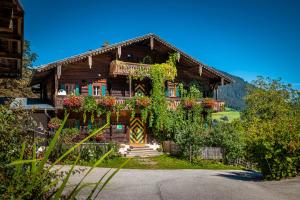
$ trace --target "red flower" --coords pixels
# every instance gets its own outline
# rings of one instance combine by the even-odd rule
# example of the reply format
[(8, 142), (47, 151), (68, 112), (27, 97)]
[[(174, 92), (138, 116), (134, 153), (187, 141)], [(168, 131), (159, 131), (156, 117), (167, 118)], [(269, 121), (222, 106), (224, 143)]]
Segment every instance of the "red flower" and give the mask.
[(196, 103), (195, 100), (191, 99), (185, 99), (184, 98), (183, 103), (184, 108), (189, 109), (193, 107)]
[(209, 98), (203, 100), (205, 101), (202, 103), (204, 103), (204, 107), (211, 108), (213, 108), (216, 103), (217, 102), (213, 99), (207, 99)]
[(82, 99), (80, 97), (76, 96), (71, 96), (69, 97), (64, 99), (63, 102), (64, 107), (74, 109), (79, 109), (81, 107), (82, 103)]
[(141, 107), (146, 107), (150, 105), (151, 101), (149, 97), (138, 97), (136, 100), (136, 106)]
[(48, 124), (48, 128), (58, 129), (60, 126), (62, 122), (59, 118), (55, 117), (56, 118), (51, 118), (51, 119)]
[(106, 96), (107, 97), (103, 97), (99, 102), (99, 104), (103, 106), (104, 107), (112, 107), (116, 105), (116, 99), (114, 97)]

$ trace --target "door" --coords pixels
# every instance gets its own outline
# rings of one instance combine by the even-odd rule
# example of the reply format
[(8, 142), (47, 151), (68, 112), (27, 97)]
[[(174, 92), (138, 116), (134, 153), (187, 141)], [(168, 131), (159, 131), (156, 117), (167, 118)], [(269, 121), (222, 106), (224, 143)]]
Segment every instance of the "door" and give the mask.
[(141, 119), (142, 118), (136, 117), (135, 118), (131, 118), (130, 123), (130, 144), (144, 144), (145, 142), (145, 126)]

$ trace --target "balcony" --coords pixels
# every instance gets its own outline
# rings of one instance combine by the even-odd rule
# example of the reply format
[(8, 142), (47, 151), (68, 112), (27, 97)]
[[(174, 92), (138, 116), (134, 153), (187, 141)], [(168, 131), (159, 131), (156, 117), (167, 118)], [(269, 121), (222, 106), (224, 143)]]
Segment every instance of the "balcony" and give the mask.
[[(212, 109), (213, 112), (218, 112), (223, 111), (223, 110), (225, 106), (225, 102), (212, 99), (200, 99), (195, 103), (203, 105), (204, 108)], [(169, 109), (176, 109), (180, 104), (181, 103), (181, 99), (179, 98), (169, 98), (168, 96), (167, 100)], [(55, 99), (55, 105), (56, 109), (63, 109), (63, 100), (68, 97), (64, 95), (57, 95)], [(132, 97), (115, 97), (116, 101), (116, 104), (125, 104), (126, 100), (130, 99)], [(99, 96), (94, 96), (95, 100), (98, 101), (102, 98)]]
[[(64, 99), (68, 97), (69, 96), (63, 95), (56, 95), (55, 98), (55, 108), (58, 109), (63, 109), (63, 103)], [(130, 99), (130, 97), (115, 97), (116, 101), (116, 104), (124, 104), (127, 99)], [(101, 98), (100, 96), (93, 96), (96, 100), (97, 103)]]
[(109, 72), (111, 76), (123, 75), (128, 76), (128, 75), (143, 76), (149, 76), (149, 70), (151, 66), (152, 65), (147, 64), (133, 63), (129, 62), (125, 62), (117, 60), (115, 60), (111, 62), (110, 67), (110, 72)]

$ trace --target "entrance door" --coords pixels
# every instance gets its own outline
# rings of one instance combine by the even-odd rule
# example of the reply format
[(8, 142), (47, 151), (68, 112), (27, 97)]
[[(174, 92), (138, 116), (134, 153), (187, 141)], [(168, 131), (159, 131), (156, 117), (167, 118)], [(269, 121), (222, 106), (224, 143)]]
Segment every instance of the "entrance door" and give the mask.
[(130, 125), (130, 144), (144, 144), (145, 142), (145, 126), (141, 119), (138, 117), (134, 118), (131, 118)]

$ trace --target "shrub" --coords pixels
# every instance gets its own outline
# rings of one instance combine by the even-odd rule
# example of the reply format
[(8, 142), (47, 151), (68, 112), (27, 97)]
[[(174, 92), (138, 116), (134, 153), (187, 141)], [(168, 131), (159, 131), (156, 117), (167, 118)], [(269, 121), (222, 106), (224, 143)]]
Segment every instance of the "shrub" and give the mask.
[(247, 154), (249, 159), (257, 163), (263, 175), (267, 179), (279, 179), (286, 177), (295, 176), (299, 171), (300, 145), (300, 116), (299, 103), (300, 101), (299, 92), (292, 89), (290, 85), (284, 85), (278, 80), (273, 80), (261, 78), (254, 82), (255, 86), (257, 86), (250, 91), (246, 98), (246, 102), (247, 106), (246, 110), (242, 113), (242, 117), (245, 129), (246, 145)]
[(62, 122), (62, 120), (56, 117), (52, 118), (51, 118), (48, 124), (48, 128), (53, 129), (58, 129), (60, 126)]
[(241, 123), (238, 121), (231, 122), (233, 123), (217, 122), (215, 123), (212, 129), (205, 138), (205, 145), (208, 146), (221, 147), (224, 151), (224, 159), (225, 163), (233, 163), (238, 159), (242, 159), (244, 158), (245, 150), (245, 142), (243, 136), (243, 129)]

